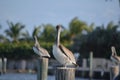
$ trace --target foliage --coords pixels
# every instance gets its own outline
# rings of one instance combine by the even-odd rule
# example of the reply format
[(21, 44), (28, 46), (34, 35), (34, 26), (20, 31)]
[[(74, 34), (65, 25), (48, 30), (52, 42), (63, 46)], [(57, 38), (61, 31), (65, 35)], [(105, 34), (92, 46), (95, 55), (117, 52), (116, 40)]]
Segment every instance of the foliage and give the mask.
[(65, 30), (61, 32), (61, 41), (62, 43), (66, 43), (70, 44), (71, 39), (70, 32), (69, 30), (65, 29)]
[(28, 31), (26, 29), (26, 31), (22, 33), (22, 35), (24, 39), (22, 40), (30, 41), (31, 39), (31, 37)]
[(9, 37), (13, 39), (13, 41), (18, 42), (18, 38), (20, 37), (21, 33), (21, 31), (25, 26), (20, 23), (13, 24), (12, 22), (8, 22), (9, 28), (10, 29), (6, 29), (5, 32)]
[[(32, 48), (34, 44), (33, 41), (28, 43), (29, 42), (23, 41), (22, 42), (16, 43), (0, 43), (0, 57), (6, 57), (12, 59), (29, 59), (35, 56), (38, 56), (33, 52)], [(42, 41), (41, 46), (48, 50), (48, 51), (51, 55), (52, 51), (52, 47), (53, 43), (49, 43), (43, 42)]]
[(34, 35), (38, 36), (40, 32), (41, 26), (37, 26), (39, 27), (35, 26), (33, 32), (32, 33), (32, 37), (36, 36)]
[[(92, 51), (93, 51), (95, 57), (109, 58), (111, 54), (110, 46), (115, 46), (119, 55), (120, 55), (120, 32), (118, 29), (118, 25), (114, 25), (114, 23), (112, 22), (108, 23), (108, 24), (105, 28), (104, 25), (98, 26), (95, 29), (94, 27), (94, 23), (88, 25), (76, 17), (72, 19), (69, 25), (68, 29), (64, 29), (61, 33), (61, 39), (60, 39), (62, 44), (74, 52), (80, 52), (80, 56), (81, 55), (84, 57), (88, 57), (91, 50)], [(40, 45), (44, 48), (47, 49), (51, 56), (53, 57), (52, 52), (52, 46), (55, 40), (56, 35), (56, 31), (55, 26), (54, 26), (51, 24), (42, 24), (44, 25), (34, 27), (34, 29), (32, 33), (32, 35), (30, 35), (28, 31), (22, 33), (21, 30), (24, 29), (24, 25), (23, 25), (19, 23), (13, 24), (12, 22), (8, 22), (9, 28), (10, 29), (5, 30), (6, 34), (14, 40), (12, 42), (8, 41), (7, 37), (4, 36), (0, 34), (0, 57), (4, 57), (18, 59), (24, 58), (25, 59), (31, 58), (37, 55), (33, 52), (32, 48), (34, 44), (33, 37), (35, 35), (37, 35)], [(82, 32), (86, 31), (86, 33), (84, 33)], [(19, 37), (22, 36), (22, 38)]]
[(69, 25), (69, 28), (71, 33), (71, 37), (73, 37), (78, 34), (82, 33), (82, 31), (86, 28), (87, 24), (85, 22), (81, 21), (76, 17), (73, 19), (72, 20)]
[(43, 41), (50, 42), (54, 42), (55, 36), (56, 31), (54, 26), (50, 24), (45, 24), (47, 25), (43, 25), (43, 29), (44, 27), (42, 34), (41, 32), (40, 39)]
[[(109, 58), (111, 54), (111, 50), (110, 48), (111, 46), (115, 46), (117, 50), (118, 49), (120, 48), (120, 31), (117, 30), (118, 26), (116, 25), (112, 25), (114, 24), (109, 23), (106, 29), (105, 29), (103, 25), (98, 27), (92, 32), (88, 34), (84, 35), (80, 35), (76, 37), (77, 41), (76, 40), (75, 44), (78, 44), (79, 48), (79, 51), (81, 54), (82, 55), (85, 57), (88, 57), (91, 50), (92, 52), (93, 50), (94, 56), (95, 57), (100, 57)], [(118, 52), (119, 56), (120, 54), (120, 49)], [(80, 42), (77, 42), (78, 41)]]
[(5, 44), (1, 43), (0, 44), (0, 57), (5, 57), (13, 59), (27, 58), (31, 58), (33, 53), (31, 45), (27, 43), (23, 42), (21, 43), (3, 43)]

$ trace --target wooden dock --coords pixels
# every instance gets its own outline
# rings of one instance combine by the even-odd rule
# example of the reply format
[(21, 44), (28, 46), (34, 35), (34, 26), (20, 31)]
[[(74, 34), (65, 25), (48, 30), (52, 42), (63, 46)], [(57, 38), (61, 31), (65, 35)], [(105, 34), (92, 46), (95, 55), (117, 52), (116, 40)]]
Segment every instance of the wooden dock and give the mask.
[[(100, 72), (102, 71), (107, 72), (111, 72), (108, 70), (104, 70), (100, 68), (95, 68), (94, 67), (93, 72)], [(80, 67), (75, 69), (77, 70), (75, 71), (89, 71), (91, 69), (87, 68)], [(54, 67), (49, 66), (48, 69), (51, 70), (52, 69), (53, 71)]]

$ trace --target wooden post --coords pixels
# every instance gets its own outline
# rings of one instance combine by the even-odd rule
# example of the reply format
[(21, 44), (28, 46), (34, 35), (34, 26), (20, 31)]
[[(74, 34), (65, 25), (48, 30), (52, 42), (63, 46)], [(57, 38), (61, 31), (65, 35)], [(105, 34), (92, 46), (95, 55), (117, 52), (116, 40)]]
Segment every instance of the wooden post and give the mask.
[(119, 66), (111, 66), (110, 69), (110, 80), (114, 80), (114, 79), (119, 73)]
[(0, 57), (0, 76), (2, 73), (2, 59)]
[(2, 67), (3, 63), (2, 62), (2, 58), (0, 58), (0, 76), (3, 72)]
[(93, 74), (93, 52), (90, 52), (90, 70), (89, 74), (90, 80), (92, 80)]
[(65, 67), (67, 68), (63, 67), (59, 67), (56, 69), (55, 80), (75, 80), (75, 68), (69, 68)]
[(37, 80), (47, 80), (48, 68), (48, 58), (40, 58), (38, 59), (37, 68)]
[(3, 58), (3, 73), (6, 73), (7, 63), (7, 58)]

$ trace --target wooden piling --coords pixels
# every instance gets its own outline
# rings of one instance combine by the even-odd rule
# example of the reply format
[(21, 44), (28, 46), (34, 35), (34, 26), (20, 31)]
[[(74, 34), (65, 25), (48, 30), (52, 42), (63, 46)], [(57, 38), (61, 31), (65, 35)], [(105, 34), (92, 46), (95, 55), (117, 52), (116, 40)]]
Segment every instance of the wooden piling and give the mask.
[(111, 66), (110, 69), (110, 80), (114, 80), (114, 79), (119, 73), (119, 66)]
[(90, 80), (92, 80), (93, 74), (93, 52), (90, 52), (90, 68), (89, 66), (90, 69), (89, 74)]
[(47, 80), (48, 68), (48, 58), (39, 58), (37, 64), (37, 80)]
[(2, 58), (0, 58), (0, 76), (3, 72), (2, 71)]
[(7, 58), (3, 58), (3, 67), (2, 65), (3, 69), (3, 73), (6, 73), (7, 65)]
[(63, 67), (57, 67), (56, 69), (55, 80), (75, 80), (75, 68), (71, 68)]

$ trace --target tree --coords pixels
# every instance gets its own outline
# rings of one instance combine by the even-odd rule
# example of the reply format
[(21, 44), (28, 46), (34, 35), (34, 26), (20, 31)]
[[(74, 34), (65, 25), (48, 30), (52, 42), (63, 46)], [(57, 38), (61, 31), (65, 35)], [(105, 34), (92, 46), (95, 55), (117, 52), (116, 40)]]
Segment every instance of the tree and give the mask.
[(66, 29), (64, 29), (61, 33), (61, 42), (66, 43), (70, 43), (71, 39), (70, 40), (71, 35), (70, 37), (70, 31)]
[[(87, 34), (77, 35), (76, 37), (77, 41), (74, 43), (73, 47), (74, 51), (80, 50), (78, 51), (80, 52), (82, 56), (87, 57), (89, 56), (90, 51), (93, 51), (94, 55), (94, 57), (109, 58), (111, 54), (110, 55), (111, 51), (110, 48), (111, 46), (115, 46), (117, 50), (118, 49), (120, 48), (120, 32), (116, 29), (118, 29), (118, 25), (114, 25), (112, 22), (112, 25), (114, 26), (110, 27), (111, 21), (109, 24), (108, 22), (108, 27), (107, 25), (105, 29), (104, 25), (99, 26), (97, 27), (91, 32)], [(75, 47), (77, 46), (78, 48)]]
[(89, 25), (91, 26), (86, 26), (85, 29), (88, 33), (93, 31), (94, 29), (94, 23), (93, 23), (91, 24)]
[(55, 27), (54, 26), (50, 24), (45, 24), (47, 25), (42, 25), (44, 29), (43, 30), (43, 31), (40, 36), (40, 38), (44, 41), (54, 42), (54, 40), (56, 35), (55, 31), (56, 33)]
[(72, 38), (76, 36), (74, 35), (81, 34), (84, 29), (86, 28), (87, 24), (85, 22), (81, 21), (76, 17), (74, 18), (73, 18), (69, 25), (69, 29), (71, 33), (71, 36)]
[(22, 33), (22, 35), (24, 39), (25, 40), (29, 41), (31, 38), (31, 37), (28, 31), (26, 29), (26, 31)]
[[(4, 35), (0, 34), (0, 42), (7, 42), (8, 41), (5, 37)], [(1, 24), (0, 26), (0, 30), (2, 28)]]
[(1, 24), (0, 26), (0, 30), (2, 28)]
[(32, 33), (32, 37), (37, 36), (39, 36), (40, 31), (41, 27), (42, 26), (35, 26), (33, 32)]
[(37, 36), (37, 38), (40, 34), (41, 30), (41, 26), (34, 26), (34, 28), (32, 32), (32, 37), (28, 31), (27, 29), (26, 31), (22, 33), (22, 35), (24, 39), (22, 40), (27, 40), (28, 41), (32, 40), (34, 36)]
[(110, 30), (114, 27), (114, 23), (112, 21), (108, 23), (107, 28), (109, 30)]
[(10, 28), (5, 30), (6, 35), (10, 37), (14, 42), (20, 42), (18, 40), (22, 34), (21, 31), (25, 26), (20, 23), (13, 24), (13, 22), (7, 22), (9, 27)]

